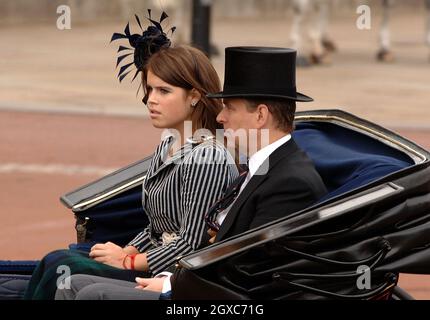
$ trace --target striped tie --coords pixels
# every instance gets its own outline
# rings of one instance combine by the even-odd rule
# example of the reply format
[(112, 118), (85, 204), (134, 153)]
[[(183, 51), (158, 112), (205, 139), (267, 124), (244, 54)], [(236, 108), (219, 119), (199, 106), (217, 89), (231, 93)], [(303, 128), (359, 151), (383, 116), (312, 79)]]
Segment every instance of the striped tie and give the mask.
[(205, 220), (208, 226), (213, 230), (217, 232), (220, 227), (216, 220), (218, 214), (227, 209), (235, 200), (240, 191), (242, 185), (246, 180), (249, 170), (248, 166), (244, 164), (239, 166), (241, 170), (240, 174), (232, 183), (227, 189), (222, 198), (221, 198), (210, 208), (205, 216)]

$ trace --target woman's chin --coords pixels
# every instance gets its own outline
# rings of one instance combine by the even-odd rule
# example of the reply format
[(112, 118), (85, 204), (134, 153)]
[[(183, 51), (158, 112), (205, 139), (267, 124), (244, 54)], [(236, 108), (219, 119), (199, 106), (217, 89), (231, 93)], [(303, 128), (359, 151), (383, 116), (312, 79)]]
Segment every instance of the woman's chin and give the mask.
[(159, 121), (152, 119), (151, 118), (151, 122), (153, 126), (154, 127), (160, 129), (165, 128), (165, 126)]

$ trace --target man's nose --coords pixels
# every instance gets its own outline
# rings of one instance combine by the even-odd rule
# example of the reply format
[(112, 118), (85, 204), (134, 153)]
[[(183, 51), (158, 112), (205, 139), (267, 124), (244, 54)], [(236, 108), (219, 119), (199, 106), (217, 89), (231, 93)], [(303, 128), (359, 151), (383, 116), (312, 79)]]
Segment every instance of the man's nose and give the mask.
[(225, 120), (224, 113), (224, 109), (222, 109), (219, 113), (216, 118), (216, 121), (221, 124), (224, 124)]

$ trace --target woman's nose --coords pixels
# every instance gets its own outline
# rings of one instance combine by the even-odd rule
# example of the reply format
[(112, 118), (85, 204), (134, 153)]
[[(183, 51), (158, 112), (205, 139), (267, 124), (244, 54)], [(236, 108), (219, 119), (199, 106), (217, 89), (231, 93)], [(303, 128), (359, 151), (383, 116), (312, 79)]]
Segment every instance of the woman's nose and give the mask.
[(147, 93), (148, 101), (147, 99), (149, 105), (153, 104), (156, 104), (157, 102), (156, 96), (153, 91), (151, 91)]

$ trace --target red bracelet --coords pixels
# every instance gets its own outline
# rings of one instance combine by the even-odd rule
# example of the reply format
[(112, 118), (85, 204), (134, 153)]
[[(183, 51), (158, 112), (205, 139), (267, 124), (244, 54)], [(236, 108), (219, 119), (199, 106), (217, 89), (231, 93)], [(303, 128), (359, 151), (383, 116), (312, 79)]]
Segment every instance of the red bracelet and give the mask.
[(130, 256), (126, 254), (123, 259), (122, 264), (124, 269), (127, 269), (126, 262), (127, 257), (128, 257)]
[(129, 256), (131, 260), (131, 270), (135, 270), (135, 259), (137, 255), (138, 254), (131, 254), (133, 255), (129, 255)]

